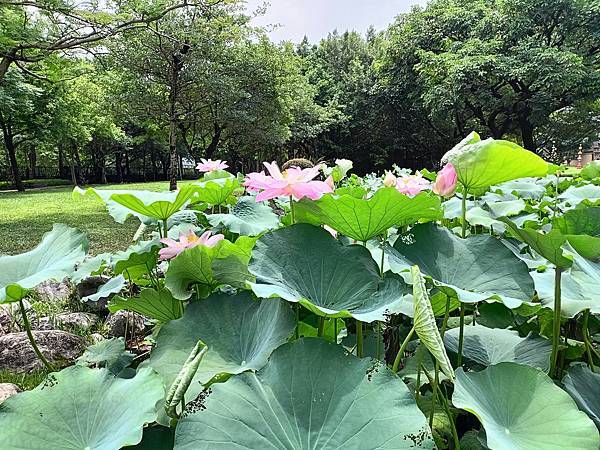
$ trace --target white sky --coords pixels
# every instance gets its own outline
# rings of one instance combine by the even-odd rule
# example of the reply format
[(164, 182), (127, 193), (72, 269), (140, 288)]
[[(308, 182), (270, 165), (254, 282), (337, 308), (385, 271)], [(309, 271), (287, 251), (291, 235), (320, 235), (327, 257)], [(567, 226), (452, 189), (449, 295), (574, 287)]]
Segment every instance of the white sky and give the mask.
[[(281, 25), (270, 32), (271, 38), (276, 42), (283, 40), (291, 40), (298, 43), (306, 34), (311, 43), (315, 43), (335, 29), (341, 32), (348, 30), (354, 30), (364, 33), (371, 24), (378, 30), (384, 29), (398, 14), (410, 11), (412, 5), (417, 4), (424, 6), (427, 0), (268, 0), (270, 4), (265, 15), (255, 19), (253, 23), (260, 26), (275, 25)], [(247, 0), (247, 8), (251, 12), (263, 4), (265, 0)]]

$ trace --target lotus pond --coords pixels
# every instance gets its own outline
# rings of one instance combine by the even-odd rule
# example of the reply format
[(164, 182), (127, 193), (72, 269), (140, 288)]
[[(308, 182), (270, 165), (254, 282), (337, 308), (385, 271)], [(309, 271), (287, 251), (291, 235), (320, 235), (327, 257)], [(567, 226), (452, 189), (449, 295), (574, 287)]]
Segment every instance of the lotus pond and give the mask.
[(0, 257), (0, 304), (17, 303), (28, 325), (24, 302), (36, 286), (47, 280), (68, 278), (75, 286), (93, 274), (111, 277), (87, 301), (109, 300), (108, 309), (141, 313), (153, 326), (146, 339), (152, 350), (136, 357), (120, 339), (105, 339), (87, 348), (76, 364), (59, 370), (39, 350), (37, 354), (51, 372), (37, 388), (13, 396), (0, 404), (0, 449), (270, 449), (440, 449), (597, 450), (600, 446), (600, 320), (600, 168), (592, 163), (575, 176), (508, 141), (482, 140), (474, 132), (445, 155), (438, 172), (412, 173), (397, 168), (382, 175), (354, 176), (350, 161), (338, 160), (335, 167), (280, 167), (268, 162), (264, 173), (231, 174), (223, 161), (202, 161), (202, 178), (173, 192), (125, 191), (75, 188), (72, 201), (84, 202), (90, 196), (101, 199), (116, 223), (135, 215), (141, 223), (131, 246), (125, 251), (88, 256), (88, 238), (78, 230), (57, 223), (36, 248), (24, 254)]

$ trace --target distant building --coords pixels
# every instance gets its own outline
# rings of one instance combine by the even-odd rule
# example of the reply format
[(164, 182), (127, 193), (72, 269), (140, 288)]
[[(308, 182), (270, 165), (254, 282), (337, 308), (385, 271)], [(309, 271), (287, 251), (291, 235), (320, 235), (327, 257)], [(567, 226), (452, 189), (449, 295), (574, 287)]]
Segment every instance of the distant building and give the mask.
[(590, 162), (596, 160), (600, 160), (600, 141), (592, 143), (590, 149), (585, 149), (580, 145), (578, 153), (577, 158), (570, 161), (569, 165), (573, 167), (581, 168)]

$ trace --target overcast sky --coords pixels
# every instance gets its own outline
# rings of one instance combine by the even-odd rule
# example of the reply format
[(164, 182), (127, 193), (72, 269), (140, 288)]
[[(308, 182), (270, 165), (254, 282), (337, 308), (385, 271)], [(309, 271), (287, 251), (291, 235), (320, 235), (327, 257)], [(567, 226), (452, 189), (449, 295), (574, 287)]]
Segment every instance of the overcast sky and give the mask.
[[(276, 42), (283, 40), (291, 40), (298, 43), (306, 34), (311, 42), (317, 42), (335, 28), (340, 32), (348, 30), (354, 30), (364, 33), (370, 25), (374, 25), (377, 30), (383, 29), (394, 20), (395, 16), (401, 13), (410, 11), (411, 5), (417, 4), (425, 5), (427, 0), (269, 0), (270, 5), (265, 15), (255, 19), (254, 24), (264, 26), (272, 24), (277, 24), (281, 26), (271, 32), (271, 38)], [(263, 4), (265, 0), (247, 0), (247, 6), (250, 11)]]

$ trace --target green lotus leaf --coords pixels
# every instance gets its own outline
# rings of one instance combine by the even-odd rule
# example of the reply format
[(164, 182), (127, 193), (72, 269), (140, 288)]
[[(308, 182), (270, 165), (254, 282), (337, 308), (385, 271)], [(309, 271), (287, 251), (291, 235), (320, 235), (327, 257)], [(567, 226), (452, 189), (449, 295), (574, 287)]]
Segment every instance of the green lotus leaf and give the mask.
[(587, 180), (592, 180), (596, 178), (600, 177), (600, 161), (596, 160), (591, 162), (587, 164), (581, 169), (580, 174), (581, 177)]
[(592, 184), (588, 184), (580, 186), (571, 186), (564, 192), (559, 195), (557, 199), (561, 201), (560, 206), (561, 209), (566, 210), (573, 208), (582, 203), (589, 203), (594, 204), (600, 200), (600, 187)]
[(225, 227), (230, 231), (241, 235), (256, 236), (268, 230), (277, 228), (279, 225), (279, 219), (269, 206), (256, 202), (255, 197), (247, 196), (239, 199), (238, 203), (232, 207), (231, 213), (227, 214), (212, 214), (207, 217), (210, 224), (214, 227), (221, 225)]
[(471, 192), (481, 190), (493, 185), (524, 177), (541, 177), (546, 175), (548, 171), (548, 164), (542, 158), (514, 143), (503, 140), (488, 139), (481, 141), (476, 134), (470, 141), (459, 147), (455, 147), (442, 158), (443, 161), (452, 163), (457, 173), (458, 181)]
[[(463, 357), (476, 365), (485, 367), (503, 362), (512, 362), (532, 366), (545, 372), (549, 371), (550, 357), (552, 347), (550, 341), (542, 338), (531, 336), (524, 338), (520, 337), (518, 332), (499, 328), (489, 328), (479, 325), (464, 327)], [(444, 342), (450, 352), (458, 354), (459, 328), (447, 330), (444, 336)]]
[(563, 384), (565, 389), (575, 401), (581, 410), (587, 413), (590, 418), (600, 427), (600, 374), (592, 372), (588, 367), (581, 363), (577, 363), (570, 368), (563, 380)]
[(485, 203), (494, 217), (506, 217), (513, 216), (519, 214), (524, 210), (526, 206), (525, 201), (521, 199), (516, 199), (518, 200), (502, 201), (493, 202), (489, 201)]
[(113, 295), (121, 292), (127, 283), (125, 279), (121, 274), (116, 277), (109, 279), (106, 283), (99, 287), (96, 293), (83, 297), (81, 300), (82, 302), (89, 301), (95, 302), (109, 297)]
[(0, 256), (0, 303), (16, 302), (25, 297), (30, 290), (42, 282), (50, 279), (61, 280), (74, 274), (76, 265), (85, 258), (88, 247), (88, 241), (84, 234), (80, 231), (62, 224), (55, 224), (51, 232), (45, 233), (40, 244), (32, 250), (21, 254)]
[(513, 222), (504, 218), (503, 222), (507, 224), (511, 234), (521, 241), (530, 246), (533, 250), (556, 266), (565, 269), (571, 266), (573, 262), (572, 259), (564, 255), (563, 248), (567, 240), (565, 236), (557, 230), (553, 229), (546, 233), (530, 228), (520, 228)]
[(84, 198), (93, 198), (101, 201), (106, 206), (110, 216), (118, 223), (122, 224), (132, 215), (138, 218), (143, 223), (148, 223), (153, 220), (148, 217), (133, 211), (111, 199), (112, 194), (126, 194), (135, 193), (141, 191), (123, 190), (97, 189), (93, 188), (82, 189), (76, 186), (73, 190), (72, 197), (75, 201)]
[(113, 270), (115, 274), (126, 274), (128, 278), (135, 279), (150, 272), (157, 264), (158, 251), (160, 244), (158, 240), (152, 240), (150, 241), (143, 241), (132, 245), (127, 250), (118, 252), (113, 255), (111, 259)]
[(146, 191), (129, 191), (126, 193), (113, 193), (109, 198), (133, 212), (161, 221), (166, 220), (186, 206), (197, 191), (197, 187), (193, 185), (182, 185), (177, 191), (154, 192)]
[(213, 206), (236, 203), (236, 199), (233, 195), (236, 190), (240, 188), (240, 184), (237, 178), (230, 176), (222, 178), (219, 178), (207, 181), (202, 181), (195, 183), (196, 189), (194, 200), (206, 203)]
[(125, 349), (125, 343), (124, 338), (119, 338), (105, 339), (90, 346), (86, 349), (82, 356), (77, 359), (77, 364), (89, 367), (106, 368), (115, 375), (119, 375), (119, 373), (133, 362), (135, 355)]
[(600, 444), (600, 438), (596, 426), (577, 406), (567, 393), (555, 385), (547, 375), (535, 368), (514, 363), (507, 362), (491, 366), (480, 372), (465, 373), (462, 369), (458, 369), (452, 402), (456, 407), (469, 411), (478, 417), (485, 429), (488, 447), (492, 449), (537, 450), (597, 450)]
[(113, 298), (108, 306), (109, 311), (113, 313), (120, 310), (134, 311), (145, 316), (165, 323), (174, 320), (179, 319), (183, 314), (184, 309), (181, 301), (174, 298), (169, 290), (163, 288), (158, 290), (150, 289), (143, 289), (137, 297), (127, 299), (117, 296)]
[(190, 286), (198, 283), (206, 295), (220, 285), (226, 284), (236, 287), (245, 287), (245, 282), (251, 280), (252, 276), (248, 273), (247, 268), (254, 239), (243, 237), (239, 237), (234, 244), (226, 240), (219, 241), (216, 246), (210, 248), (202, 245), (187, 249), (171, 261), (165, 276), (165, 285), (172, 293), (176, 299), (184, 300), (189, 298), (192, 294)]
[[(568, 246), (566, 246), (568, 256), (574, 259), (572, 267), (564, 271), (561, 278), (561, 314), (565, 317), (573, 317), (588, 308), (593, 314), (600, 314), (600, 262), (593, 262), (580, 256), (576, 252), (568, 250)], [(537, 293), (543, 306), (552, 309), (554, 308), (554, 282), (555, 272), (553, 268), (548, 268), (543, 272), (532, 271), (531, 275), (534, 280)]]
[(141, 440), (144, 424), (154, 421), (156, 417), (155, 404), (165, 395), (161, 379), (155, 372), (148, 368), (139, 370), (135, 377), (128, 379), (118, 378), (106, 369), (92, 369), (76, 364), (57, 373), (50, 374), (42, 384), (33, 390), (16, 395), (3, 402), (0, 408), (0, 448), (7, 450), (17, 449), (40, 450), (56, 449), (73, 450), (92, 449), (117, 450), (124, 446), (137, 444)]
[[(462, 200), (459, 196), (454, 196), (447, 200), (442, 203), (442, 207), (444, 212), (444, 219), (454, 219), (462, 217)], [(471, 200), (467, 200), (466, 203), (467, 212), (475, 206), (475, 202)]]
[(257, 279), (251, 286), (256, 295), (263, 298), (279, 297), (292, 302), (298, 302), (316, 314), (323, 316), (344, 318), (351, 317), (367, 322), (384, 319), (387, 314), (400, 312), (405, 301), (404, 297), (410, 291), (400, 277), (387, 277), (382, 279), (379, 275), (379, 268), (365, 247), (358, 245), (343, 245), (322, 228), (306, 224), (297, 224), (290, 227), (276, 230), (263, 235), (256, 243), (248, 269)]
[(377, 236), (381, 235), (392, 226), (406, 225), (422, 221), (438, 220), (442, 217), (441, 205), (439, 197), (429, 192), (424, 192), (412, 197), (400, 193), (394, 188), (381, 188), (368, 200), (356, 198), (347, 194), (339, 196), (328, 194), (317, 201), (302, 200), (295, 205), (298, 220), (311, 223), (315, 225), (324, 224), (357, 241), (365, 242)]
[(498, 233), (504, 232), (505, 228), (505, 224), (495, 219), (492, 213), (480, 207), (475, 207), (468, 210), (467, 209), (466, 218), (470, 225), (479, 225), (492, 230)]
[(342, 348), (321, 339), (306, 338), (284, 345), (275, 351), (266, 366), (256, 373), (245, 373), (231, 379), (226, 383), (212, 386), (212, 391), (204, 401), (204, 408), (186, 416), (178, 424), (175, 440), (175, 450), (186, 450), (205, 448), (209, 444), (211, 448), (286, 449), (370, 449), (383, 448), (406, 449), (434, 449), (435, 445), (425, 419), (404, 383), (384, 367), (372, 370), (372, 362), (369, 358), (361, 359), (345, 354)]
[(432, 224), (424, 224), (413, 227), (411, 241), (405, 241), (399, 238), (395, 243), (389, 259), (392, 269), (396, 272), (408, 269), (416, 263), (424, 274), (432, 278), (442, 291), (450, 290), (450, 295), (456, 295), (460, 301), (469, 303), (492, 299), (500, 300), (508, 307), (515, 308), (532, 298), (534, 293), (534, 285), (528, 271), (527, 265), (517, 257), (497, 239), (488, 235), (475, 235), (463, 240), (450, 231)]
[(425, 284), (425, 280), (420, 271), (418, 266), (411, 267), (411, 271), (413, 286), (414, 310), (414, 328), (421, 342), (438, 362), (441, 369), (450, 379), (454, 379), (454, 372), (446, 351), (443, 340), (438, 329), (436, 320)]
[(504, 194), (513, 194), (522, 199), (528, 199), (539, 200), (547, 193), (544, 185), (538, 183), (539, 178), (521, 178), (518, 179), (499, 184), (490, 188), (494, 192), (501, 192)]
[(565, 236), (573, 248), (582, 256), (589, 259), (596, 260), (600, 258), (600, 207), (588, 207), (573, 209), (560, 216), (553, 219), (552, 226)]
[[(435, 367), (435, 363), (425, 346), (417, 345), (414, 354), (402, 360), (403, 367), (398, 372), (398, 376), (413, 387), (413, 391), (416, 386), (418, 376), (417, 375), (417, 368), (423, 365), (429, 373), (434, 373)], [(428, 379), (421, 368), (419, 381), (420, 387), (429, 383)], [(439, 372), (439, 380), (441, 381), (448, 380), (448, 377), (443, 372)], [(422, 351), (422, 355), (418, 354)]]
[(254, 300), (248, 291), (243, 291), (234, 296), (223, 294), (214, 294), (202, 301), (190, 303), (180, 319), (171, 321), (162, 326), (156, 338), (156, 343), (149, 360), (143, 364), (154, 368), (162, 377), (166, 386), (170, 386), (175, 379), (192, 350), (201, 339), (209, 348), (185, 395), (187, 401), (193, 401), (202, 388), (201, 384), (207, 384), (224, 375), (238, 374), (248, 370), (258, 370), (263, 366), (274, 349), (286, 342), (294, 330), (295, 324), (292, 311), (286, 303), (266, 300), (260, 301)]

